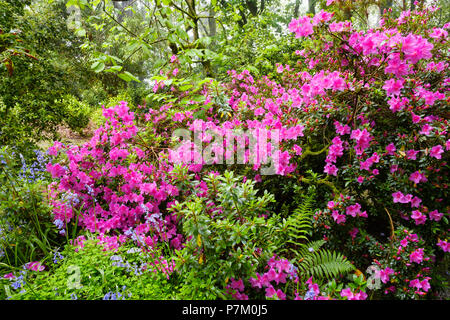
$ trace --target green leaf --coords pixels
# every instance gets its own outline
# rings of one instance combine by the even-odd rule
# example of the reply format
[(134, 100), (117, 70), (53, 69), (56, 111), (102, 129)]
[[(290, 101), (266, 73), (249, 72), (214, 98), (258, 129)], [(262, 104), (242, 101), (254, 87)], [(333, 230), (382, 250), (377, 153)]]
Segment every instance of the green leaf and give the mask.
[(123, 73), (118, 74), (119, 77), (124, 80), (128, 82), (133, 81), (140, 82), (140, 80), (133, 75), (127, 71), (126, 71)]
[(190, 84), (185, 84), (187, 85), (183, 85), (178, 88), (178, 89), (182, 91), (186, 91), (194, 86)]
[(86, 30), (83, 28), (78, 28), (75, 32), (76, 35), (80, 37), (85, 37), (86, 35)]
[(105, 65), (104, 63), (100, 61), (98, 61), (94, 62), (91, 66), (91, 70), (92, 69), (97, 73), (98, 73), (104, 70), (105, 69)]
[(103, 71), (108, 72), (119, 72), (121, 71), (123, 67), (121, 66), (111, 66), (111, 67)]

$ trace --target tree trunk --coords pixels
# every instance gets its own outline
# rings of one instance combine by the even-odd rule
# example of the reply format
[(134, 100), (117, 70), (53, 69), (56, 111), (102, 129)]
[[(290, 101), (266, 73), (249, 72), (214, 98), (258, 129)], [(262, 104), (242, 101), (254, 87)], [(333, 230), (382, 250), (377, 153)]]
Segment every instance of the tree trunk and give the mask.
[(311, 13), (315, 15), (316, 11), (315, 10), (316, 0), (308, 0), (308, 5), (309, 5), (308, 9), (308, 13)]
[(260, 14), (262, 14), (263, 10), (264, 12), (265, 6), (265, 0), (261, 0), (260, 8), (259, 13)]
[(347, 8), (346, 6), (343, 13), (344, 17), (344, 20), (351, 20), (352, 14), (352, 12), (351, 7), (347, 6)]
[[(193, 30), (194, 36), (194, 42), (198, 40), (199, 38), (199, 29), (198, 22), (199, 24), (199, 19), (196, 12), (195, 4), (195, 0), (185, 0), (186, 4), (188, 5), (189, 13), (194, 24)], [(204, 59), (205, 60), (202, 59), (201, 63), (205, 71), (207, 77), (212, 77), (213, 73), (211, 64), (210, 60)], [(197, 43), (196, 48), (202, 50), (202, 49), (206, 49), (203, 44), (198, 44)]]
[(209, 35), (210, 37), (214, 37), (216, 34), (217, 30), (216, 25), (215, 12), (214, 8), (211, 6), (209, 10), (209, 16), (208, 20), (209, 30)]
[(255, 16), (259, 15), (258, 14), (258, 8), (256, 0), (246, 0), (247, 7), (252, 15)]
[(198, 20), (195, 8), (195, 0), (185, 0), (185, 1), (188, 6), (188, 11), (192, 18), (191, 19), (194, 23), (193, 31), (194, 35), (194, 41), (198, 40), (199, 39), (199, 35)]
[(294, 10), (294, 18), (298, 18), (299, 14), (300, 0), (296, 0)]
[(246, 23), (247, 25), (247, 19), (245, 14), (239, 7), (239, 13), (241, 17), (241, 20), (238, 20), (237, 23), (239, 24), (240, 28), (243, 28)]

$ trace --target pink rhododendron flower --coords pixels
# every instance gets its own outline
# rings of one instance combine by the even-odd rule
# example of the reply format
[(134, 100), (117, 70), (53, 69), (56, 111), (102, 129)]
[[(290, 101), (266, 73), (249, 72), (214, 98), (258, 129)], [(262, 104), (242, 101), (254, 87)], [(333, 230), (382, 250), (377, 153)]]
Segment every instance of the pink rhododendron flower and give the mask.
[(361, 205), (358, 203), (355, 204), (351, 206), (348, 206), (346, 209), (346, 214), (352, 216), (352, 217), (356, 217), (356, 215), (360, 213)]
[(396, 192), (392, 194), (393, 198), (393, 202), (396, 203), (408, 203), (412, 200), (413, 196), (411, 194), (405, 195), (403, 195), (403, 193), (399, 191)]
[(337, 176), (338, 169), (337, 168), (335, 165), (330, 165), (332, 164), (327, 163), (324, 168), (324, 172), (328, 174), (328, 175), (332, 175)]
[(434, 211), (430, 211), (429, 214), (430, 220), (432, 220), (437, 221), (437, 222), (441, 220), (443, 216), (443, 213), (438, 212), (438, 210), (432, 210)]
[(243, 291), (244, 289), (244, 285), (242, 279), (239, 279), (238, 281), (232, 278), (233, 279), (229, 279), (231, 280), (231, 285), (230, 285), (232, 289), (237, 289), (235, 290)]
[(418, 210), (414, 210), (412, 213), (411, 218), (415, 220), (416, 225), (424, 224), (427, 219), (425, 215)]
[(403, 87), (404, 83), (404, 79), (397, 80), (393, 79), (391, 79), (386, 81), (384, 86), (382, 88), (386, 90), (386, 91), (389, 96), (394, 95), (400, 95), (400, 91)]
[(391, 174), (397, 171), (398, 169), (398, 165), (392, 165), (390, 168), (390, 172)]
[(271, 285), (267, 288), (266, 289), (266, 297), (273, 298), (271, 297), (276, 297), (280, 300), (285, 300), (286, 298), (286, 296), (281, 289), (275, 290), (275, 288)]
[(349, 232), (350, 236), (351, 234), (352, 239), (354, 239), (358, 233), (359, 231), (359, 229), (358, 228), (354, 228), (350, 231)]
[(432, 56), (431, 50), (435, 47), (425, 39), (418, 35), (413, 34), (409, 34), (402, 39), (402, 44), (401, 49), (404, 54), (406, 59), (411, 61), (414, 65), (417, 62), (422, 59), (429, 60)]
[(313, 17), (313, 25), (317, 25), (321, 22), (325, 22), (330, 21), (333, 16), (334, 16), (334, 12), (332, 13), (325, 11), (323, 9)]
[(15, 279), (16, 278), (13, 273), (7, 273), (9, 274), (5, 274), (4, 277), (6, 279), (10, 279), (8, 280), (12, 279)]
[(368, 129), (359, 130), (361, 129), (357, 129), (352, 131), (350, 138), (356, 140), (356, 144), (355, 149), (357, 155), (361, 155), (365, 149), (369, 147), (370, 143), (370, 142), (373, 138), (367, 130)]
[(450, 252), (450, 243), (446, 241), (443, 240), (439, 240), (437, 244), (437, 246), (438, 246), (445, 252)]
[(415, 288), (420, 289), (422, 288), (421, 283), (419, 279), (413, 279), (415, 280), (411, 280), (409, 284), (409, 287), (411, 287)]
[(430, 151), (430, 156), (435, 158), (437, 159), (441, 159), (441, 155), (444, 151), (441, 145), (435, 145), (437, 146), (433, 146)]
[(386, 150), (389, 155), (393, 155), (396, 150), (396, 148), (394, 144), (392, 143), (390, 143), (387, 147), (386, 145)]
[(417, 123), (419, 123), (422, 119), (421, 117), (415, 114), (413, 113), (415, 112), (411, 112), (412, 120), (412, 122), (416, 124)]
[(57, 178), (61, 177), (65, 174), (66, 170), (58, 163), (57, 162), (54, 166), (50, 163), (48, 163), (46, 167), (47, 171), (50, 172), (53, 178)]
[(379, 271), (380, 280), (384, 283), (387, 283), (389, 280), (389, 276), (393, 274), (394, 274), (394, 270), (388, 267), (386, 267), (386, 268)]
[(57, 156), (59, 151), (63, 147), (62, 143), (58, 142), (59, 141), (54, 141), (54, 142), (53, 146), (48, 149), (48, 154), (52, 156)]
[(410, 175), (409, 180), (415, 182), (413, 183), (417, 184), (421, 182), (425, 182), (428, 181), (425, 175), (419, 171), (416, 171)]
[(431, 278), (427, 277), (423, 280), (420, 282), (422, 288), (426, 293), (431, 287), (428, 280)]
[(414, 262), (418, 264), (420, 264), (423, 260), (424, 250), (423, 248), (419, 248), (411, 253), (409, 257), (410, 262)]
[(431, 30), (433, 31), (428, 34), (431, 38), (435, 39), (444, 38), (444, 39), (448, 37), (448, 32), (445, 30), (441, 28), (436, 28), (436, 27)]
[(412, 150), (408, 150), (406, 153), (406, 158), (412, 160), (416, 160), (416, 157), (419, 152), (420, 151)]
[(336, 133), (339, 133), (337, 134), (342, 135), (349, 134), (351, 129), (350, 128), (348, 125), (342, 125), (340, 122), (336, 121), (335, 120), (334, 124), (336, 128)]
[(297, 19), (293, 19), (289, 24), (289, 31), (290, 31), (296, 34), (296, 38), (305, 37), (309, 36), (309, 35), (313, 34), (313, 26), (311, 22), (311, 18), (307, 16), (302, 16), (304, 17), (300, 17)]
[(411, 206), (412, 208), (416, 208), (419, 207), (419, 206), (422, 201), (419, 197), (415, 196), (411, 201)]
[(345, 223), (346, 219), (345, 215), (341, 214), (339, 214), (339, 211), (335, 210), (333, 210), (332, 213), (332, 217), (337, 224), (341, 224)]
[(388, 61), (387, 67), (385, 68), (385, 72), (388, 73), (394, 74), (394, 76), (399, 77), (406, 75), (410, 73), (410, 69), (409, 64), (402, 59), (401, 59), (399, 54), (398, 53), (394, 53), (393, 55), (392, 53)]
[(407, 238), (405, 238), (401, 240), (400, 243), (401, 246), (406, 247), (408, 244), (409, 243)]
[(367, 295), (364, 291), (360, 291), (355, 294), (352, 292), (350, 288), (346, 288), (342, 290), (340, 294), (343, 297), (347, 297), (348, 300), (363, 300), (367, 299)]
[(420, 132), (418, 133), (421, 134), (426, 135), (430, 135), (431, 131), (434, 128), (428, 124), (424, 124), (422, 127)]
[(297, 156), (298, 154), (298, 156), (302, 155), (302, 148), (299, 146), (295, 144), (293, 147), (294, 150)]

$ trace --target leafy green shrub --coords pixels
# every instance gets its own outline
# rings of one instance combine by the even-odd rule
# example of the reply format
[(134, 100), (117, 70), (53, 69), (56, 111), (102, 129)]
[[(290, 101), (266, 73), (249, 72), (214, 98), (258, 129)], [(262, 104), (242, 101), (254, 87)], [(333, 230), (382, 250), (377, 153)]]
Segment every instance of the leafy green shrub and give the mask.
[[(231, 278), (247, 278), (254, 273), (260, 261), (267, 261), (277, 246), (276, 226), (278, 221), (277, 217), (265, 218), (268, 204), (274, 201), (274, 197), (266, 192), (261, 196), (257, 196), (258, 190), (254, 188), (255, 181), (249, 180), (242, 183), (242, 177), (235, 177), (231, 171), (227, 171), (222, 175), (217, 175), (213, 173), (203, 179), (206, 184), (193, 186), (195, 191), (184, 202), (175, 204), (170, 210), (178, 214), (182, 220), (184, 236), (188, 239), (183, 249), (176, 252), (177, 270), (184, 278), (185, 285), (181, 289), (181, 298), (194, 299), (204, 298), (209, 299), (220, 297), (224, 298), (223, 287)], [(206, 188), (206, 194), (202, 194)]]
[(108, 99), (108, 95), (104, 88), (100, 85), (99, 84), (95, 84), (89, 88), (85, 90), (81, 93), (81, 100), (85, 103), (89, 105), (93, 108), (101, 107), (101, 104)]
[(125, 243), (115, 251), (108, 251), (94, 239), (88, 239), (74, 245), (67, 245), (62, 252), (54, 252), (53, 261), (49, 263), (44, 272), (37, 272), (29, 271), (25, 273), (14, 272), (14, 276), (24, 275), (23, 279), (24, 285), (19, 289), (14, 290), (11, 286), (17, 278), (0, 280), (10, 293), (10, 299), (39, 300), (73, 300), (77, 299), (92, 300), (159, 299), (169, 299), (176, 289), (171, 282), (169, 274), (160, 267), (165, 261), (154, 259), (152, 255), (143, 251), (132, 243)]
[(65, 109), (67, 116), (65, 119), (65, 121), (70, 128), (70, 129), (81, 133), (82, 129), (83, 129), (88, 125), (92, 111), (91, 107), (87, 104), (79, 100), (75, 97), (71, 95), (66, 95), (61, 103)]

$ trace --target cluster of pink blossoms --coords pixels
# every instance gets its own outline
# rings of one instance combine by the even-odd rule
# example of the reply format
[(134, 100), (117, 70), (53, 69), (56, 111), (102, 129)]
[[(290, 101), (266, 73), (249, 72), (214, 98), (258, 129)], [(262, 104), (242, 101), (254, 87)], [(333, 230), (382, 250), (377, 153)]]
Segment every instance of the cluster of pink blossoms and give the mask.
[(416, 289), (415, 294), (421, 295), (425, 295), (426, 293), (431, 287), (429, 283), (430, 277), (424, 277), (422, 280), (416, 279), (410, 281), (408, 286)]
[(257, 278), (250, 278), (250, 282), (253, 287), (258, 288), (266, 288), (266, 296), (272, 298), (276, 298), (280, 300), (285, 300), (286, 294), (280, 289), (276, 290), (271, 282), (275, 282), (277, 284), (282, 283), (286, 283), (287, 278), (293, 279), (297, 277), (296, 268), (286, 259), (278, 259), (278, 261), (274, 255), (268, 262), (269, 270), (262, 275), (256, 273)]
[(325, 160), (326, 164), (324, 168), (324, 172), (330, 175), (332, 175), (336, 176), (337, 174), (338, 168), (332, 163), (336, 163), (338, 157), (340, 157), (343, 155), (344, 147), (344, 142), (339, 138), (341, 137), (337, 136), (332, 140), (332, 144), (329, 148), (327, 156)]
[[(420, 198), (411, 194), (404, 195), (400, 190), (392, 194), (394, 204), (395, 203), (401, 203), (403, 204), (410, 203), (412, 208), (420, 208), (427, 209), (419, 204), (423, 201)], [(425, 214), (419, 210), (412, 210), (411, 218), (415, 220), (416, 225), (424, 224), (427, 219)], [(441, 213), (437, 210), (429, 211), (429, 216), (430, 220), (433, 220), (437, 222), (440, 221), (443, 216), (443, 213)], [(419, 182), (413, 181), (417, 184)], [(410, 179), (411, 181), (411, 176)], [(419, 178), (422, 179), (424, 178)]]
[[(102, 112), (107, 120), (105, 124), (96, 131), (90, 141), (81, 147), (75, 146), (63, 149), (68, 159), (63, 167), (60, 163), (48, 164), (47, 169), (59, 181), (50, 185), (49, 193), (52, 199), (54, 218), (67, 223), (74, 219), (75, 211), (81, 210), (78, 223), (91, 232), (99, 232), (102, 238), (100, 240), (112, 248), (117, 247), (125, 235), (137, 238), (142, 245), (154, 245), (154, 238), (147, 233), (156, 234), (160, 240), (167, 241), (172, 240), (171, 244), (178, 248), (181, 240), (176, 231), (176, 223), (170, 216), (163, 218), (158, 207), (163, 202), (178, 194), (178, 189), (173, 183), (170, 175), (171, 167), (167, 162), (159, 161), (157, 167), (148, 161), (146, 152), (132, 143), (138, 132), (134, 122), (134, 115), (124, 102), (114, 108), (106, 109)], [(56, 143), (48, 152), (56, 156), (62, 148), (61, 144)], [(109, 232), (115, 230), (122, 231), (122, 236), (118, 243), (117, 236), (107, 236)], [(129, 158), (131, 154), (135, 155), (134, 159)], [(133, 232), (128, 232), (133, 228)]]
[(441, 248), (444, 252), (450, 252), (450, 243), (444, 240), (439, 240), (437, 244), (437, 246)]
[(39, 271), (39, 272), (44, 270), (45, 268), (45, 266), (40, 263), (42, 262), (36, 261), (32, 262), (30, 262), (26, 264), (25, 263), (25, 268), (29, 270), (35, 271)]
[[(352, 205), (345, 205), (350, 199), (350, 197), (341, 195), (339, 199), (333, 201), (329, 201), (327, 205), (327, 209), (331, 212), (331, 216), (337, 224), (344, 224), (346, 221), (346, 216), (357, 217), (362, 217), (367, 218), (368, 216), (366, 211), (361, 211), (361, 206), (358, 202)], [(345, 207), (345, 212), (344, 210)]]
[(367, 298), (367, 294), (363, 291), (353, 292), (350, 288), (346, 288), (342, 290), (340, 294), (342, 297), (346, 297), (349, 300), (366, 300)]
[(239, 300), (247, 300), (249, 299), (247, 295), (243, 293), (245, 289), (245, 287), (242, 279), (237, 280), (233, 278), (230, 278), (230, 282), (226, 287), (226, 292), (231, 295), (234, 299)]

